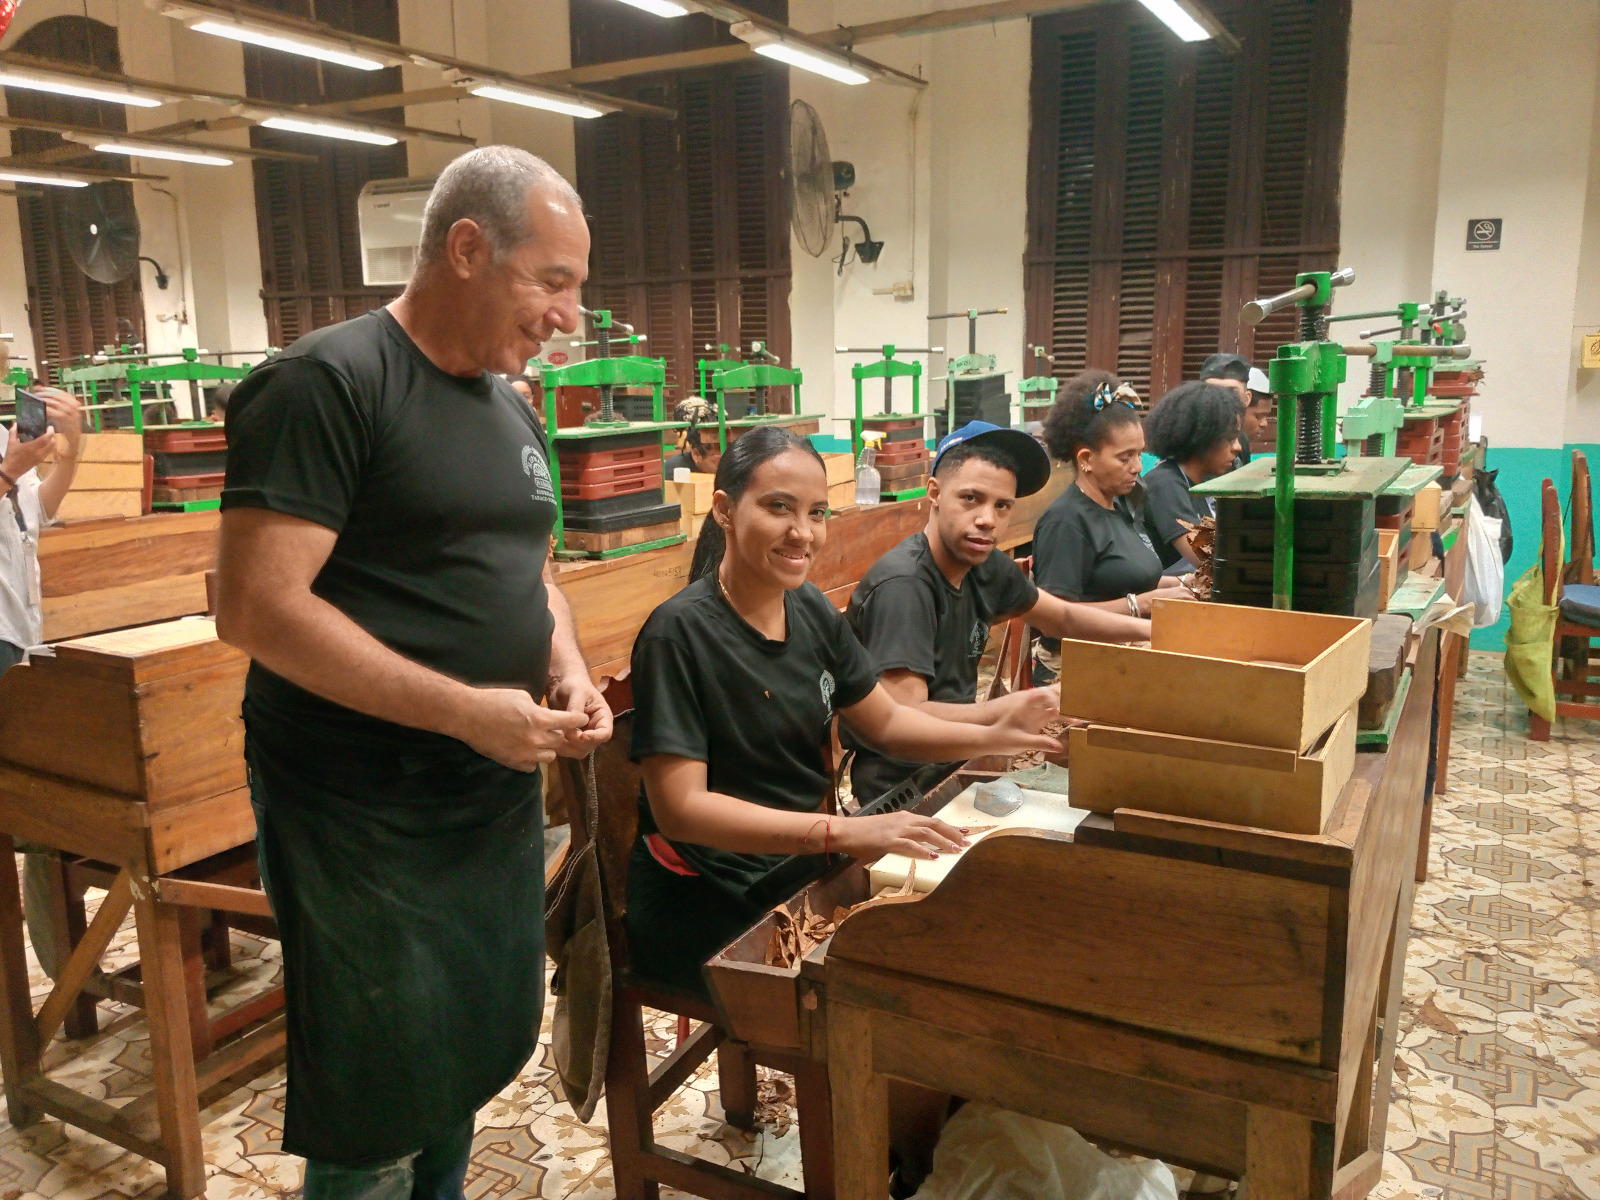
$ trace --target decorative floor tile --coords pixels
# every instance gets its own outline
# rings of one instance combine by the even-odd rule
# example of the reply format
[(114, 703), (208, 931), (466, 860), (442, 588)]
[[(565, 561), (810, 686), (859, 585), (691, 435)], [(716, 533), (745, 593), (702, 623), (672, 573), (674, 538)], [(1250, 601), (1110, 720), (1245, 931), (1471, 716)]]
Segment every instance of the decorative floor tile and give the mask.
[[(1600, 723), (1558, 721), (1547, 743), (1527, 740), (1527, 713), (1505, 683), (1498, 656), (1475, 653), (1459, 686), (1448, 791), (1436, 800), (1429, 879), (1416, 890), (1384, 1174), (1372, 1200), (1600, 1200)], [(548, 1012), (538, 1055), (480, 1114), (466, 1193), (470, 1200), (609, 1200), (614, 1194), (606, 1148), (604, 1103), (589, 1123), (580, 1123), (552, 1088)], [(0, 1121), (0, 1200), (155, 1200), (165, 1192), (161, 1169), (92, 1136), (47, 1118), (22, 1131)], [(284, 1070), (281, 1066), (211, 1105), (202, 1137), (208, 1164), (207, 1200), (280, 1200), (298, 1193), (304, 1165), (281, 1151)], [(660, 1142), (795, 1188), (802, 1183), (797, 1129), (746, 1134), (721, 1123), (714, 1063), (707, 1063), (656, 1117)], [(53, 1077), (118, 1106), (147, 1088), (148, 1036), (138, 1010), (103, 1002), (99, 1035), (81, 1042), (53, 1041), (44, 1058)], [(213, 1011), (279, 981), (278, 945), (234, 932), (234, 979), (212, 999)], [(676, 1042), (676, 1021), (665, 1014), (646, 1014), (650, 1052), (664, 1056)], [(105, 969), (114, 970), (137, 959), (131, 921), (112, 942)], [(30, 953), (30, 986), (39, 1004), (51, 987)]]

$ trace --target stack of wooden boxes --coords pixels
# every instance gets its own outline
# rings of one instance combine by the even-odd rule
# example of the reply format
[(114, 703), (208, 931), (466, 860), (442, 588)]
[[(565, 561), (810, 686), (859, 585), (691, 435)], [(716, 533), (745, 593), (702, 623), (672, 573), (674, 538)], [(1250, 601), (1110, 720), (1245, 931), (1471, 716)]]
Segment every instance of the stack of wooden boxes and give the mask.
[(665, 500), (661, 435), (654, 428), (591, 439), (557, 441), (565, 548), (588, 553), (602, 553), (678, 535), (681, 516), (679, 506)]
[(166, 504), (179, 504), (220, 498), (225, 478), (227, 450), (226, 434), (222, 425), (206, 424), (192, 426), (148, 430), (144, 435), (144, 449), (152, 458), (153, 502)]
[[(57, 511), (55, 518), (63, 523), (122, 517), (138, 517), (144, 510), (145, 467), (143, 443), (138, 435), (131, 432), (118, 431), (103, 433), (87, 433), (82, 436), (79, 449), (79, 463), (70, 489)], [(40, 465), (39, 474), (45, 478), (54, 467), (53, 461)], [(58, 451), (62, 440), (58, 437)]]
[(1129, 809), (1300, 834), (1319, 834), (1354, 766), (1359, 704), (1367, 688), (1372, 624), (1365, 619), (1184, 601), (1156, 601), (1149, 648), (1065, 640), (1062, 644), (1062, 713), (1092, 723), (1069, 731), (1070, 799), (1073, 806), (1103, 813)]
[[(1382, 579), (1376, 531), (1379, 524), (1373, 499), (1300, 498), (1294, 505), (1294, 547), (1293, 604), (1298, 611), (1368, 617), (1378, 611)], [(1272, 607), (1274, 548), (1273, 498), (1221, 496), (1216, 499), (1217, 546), (1213, 564), (1213, 600), (1224, 604)]]

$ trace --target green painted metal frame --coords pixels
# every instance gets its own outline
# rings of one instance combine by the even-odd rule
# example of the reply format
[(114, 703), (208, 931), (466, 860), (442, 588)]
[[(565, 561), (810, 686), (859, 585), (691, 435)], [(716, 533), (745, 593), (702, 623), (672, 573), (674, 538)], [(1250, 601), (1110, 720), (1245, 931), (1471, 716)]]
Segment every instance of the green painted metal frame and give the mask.
[[(896, 360), (897, 347), (892, 344), (883, 344), (881, 358), (870, 362), (852, 364), (851, 374), (854, 385), (854, 413), (851, 430), (852, 457), (858, 460), (863, 446), (862, 433), (865, 419), (863, 385), (866, 379), (883, 379), (885, 383), (885, 412), (871, 415), (872, 419), (912, 419), (923, 415), (920, 408), (920, 385), (924, 368), (919, 360)], [(910, 413), (891, 412), (893, 379), (910, 378), (912, 382), (912, 409)]]
[[(769, 363), (740, 363), (730, 368), (716, 371), (711, 375), (711, 394), (714, 398), (718, 422), (719, 449), (725, 453), (728, 445), (727, 431), (729, 427), (750, 429), (761, 425), (783, 425), (823, 419), (825, 414), (807, 414), (802, 411), (802, 373), (797, 369), (785, 368)], [(726, 396), (728, 392), (761, 392), (768, 387), (791, 387), (795, 412), (784, 414), (755, 414), (730, 420), (727, 415)]]

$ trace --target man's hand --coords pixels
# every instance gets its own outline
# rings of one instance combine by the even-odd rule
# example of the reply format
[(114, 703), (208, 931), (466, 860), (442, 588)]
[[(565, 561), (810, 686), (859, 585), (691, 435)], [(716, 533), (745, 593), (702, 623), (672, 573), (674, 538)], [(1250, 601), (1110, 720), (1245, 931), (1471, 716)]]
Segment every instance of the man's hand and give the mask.
[[(33, 389), (33, 393), (45, 402), (48, 418), (53, 432), (61, 435), (67, 443), (65, 457), (76, 459), (83, 432), (83, 409), (78, 399), (69, 393), (55, 388)], [(42, 438), (38, 441), (54, 446), (54, 438)]]
[[(515, 770), (529, 772), (565, 753), (570, 742), (586, 724), (585, 714), (554, 707), (546, 708), (526, 691), (510, 688), (477, 688), (471, 711), (465, 715), (463, 729), (458, 736), (480, 754)], [(605, 727), (609, 736), (610, 714), (606, 710)]]
[(1028, 733), (1040, 733), (1047, 722), (1058, 717), (1060, 710), (1060, 684), (1021, 690), (989, 702), (1000, 712), (993, 724)]
[(610, 739), (613, 729), (612, 713), (599, 691), (586, 674), (574, 674), (551, 680), (547, 690), (550, 708), (584, 716), (584, 724), (575, 731), (567, 733), (558, 753), (564, 757), (581, 758)]
[(47, 458), (55, 446), (54, 438), (46, 435), (29, 442), (19, 442), (14, 425), (10, 431), (5, 455), (0, 462), (0, 469), (9, 479), (16, 481)]

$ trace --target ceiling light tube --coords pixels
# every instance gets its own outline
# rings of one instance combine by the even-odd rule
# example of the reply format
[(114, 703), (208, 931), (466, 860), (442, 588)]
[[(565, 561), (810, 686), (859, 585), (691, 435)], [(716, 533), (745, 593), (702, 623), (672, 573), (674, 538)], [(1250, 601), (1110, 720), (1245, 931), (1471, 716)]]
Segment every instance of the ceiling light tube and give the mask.
[(449, 76), (451, 82), (475, 96), (559, 113), (578, 118), (588, 119), (603, 116), (617, 109), (590, 102), (586, 99), (551, 90), (530, 87), (506, 81), (483, 80), (452, 71)]
[(331, 40), (326, 41), (304, 35), (292, 35), (240, 22), (208, 18), (187, 22), (191, 30), (257, 46), (320, 60), (364, 71), (378, 70), (386, 66), (384, 62), (356, 51), (350, 46)]
[(177, 146), (108, 139), (98, 141), (80, 136), (68, 140), (87, 142), (94, 142), (93, 149), (98, 152), (167, 160), (200, 165), (225, 167), (233, 165), (233, 159), (199, 149), (188, 149)]
[(19, 183), (30, 183), (79, 188), (88, 186), (88, 180), (50, 172), (12, 167), (0, 168), (0, 181)]
[(100, 101), (143, 107), (157, 107), (164, 103), (165, 98), (115, 83), (68, 75), (56, 75), (40, 71), (0, 66), (0, 85)]
[(620, 0), (625, 4), (656, 16), (666, 18), (676, 18), (687, 14), (689, 10), (684, 4), (679, 3), (675, 0)]
[(784, 39), (782, 35), (752, 22), (739, 22), (730, 26), (730, 33), (750, 45), (757, 54), (850, 85), (857, 85), (869, 82), (872, 76), (851, 63), (848, 59)]
[(399, 138), (373, 130), (329, 121), (282, 116), (268, 116), (258, 121), (264, 127), (369, 144), (386, 146), (396, 144)]
[(1176, 0), (1140, 0), (1144, 7), (1162, 22), (1184, 42), (1197, 42), (1211, 40), (1212, 34)]

